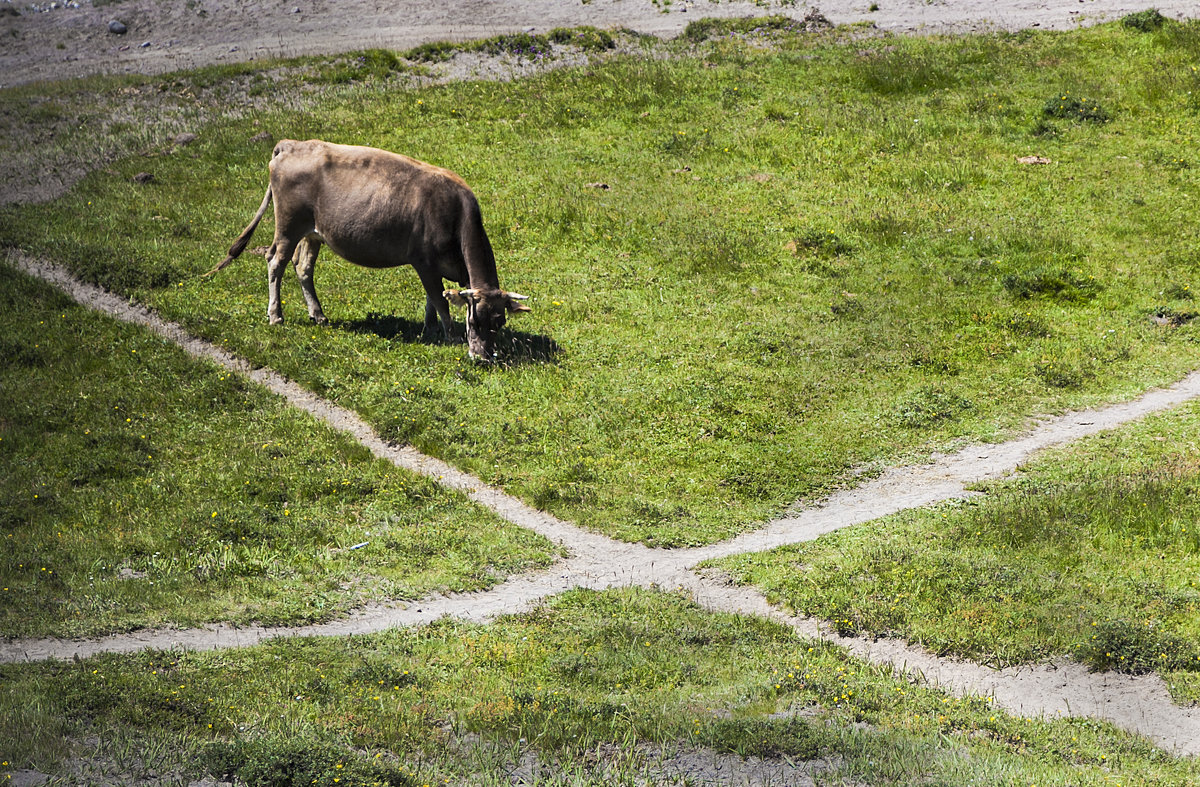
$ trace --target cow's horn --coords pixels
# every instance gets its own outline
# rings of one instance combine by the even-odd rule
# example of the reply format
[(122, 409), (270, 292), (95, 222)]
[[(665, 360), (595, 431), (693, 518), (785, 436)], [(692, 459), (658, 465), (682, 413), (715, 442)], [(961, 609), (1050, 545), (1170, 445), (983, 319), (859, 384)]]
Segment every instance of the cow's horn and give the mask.
[(513, 292), (507, 293), (508, 297), (514, 300), (525, 300), (529, 298), (529, 296)]
[(478, 297), (479, 290), (475, 288), (468, 288), (459, 290), (459, 294), (465, 297), (469, 298), (473, 298)]

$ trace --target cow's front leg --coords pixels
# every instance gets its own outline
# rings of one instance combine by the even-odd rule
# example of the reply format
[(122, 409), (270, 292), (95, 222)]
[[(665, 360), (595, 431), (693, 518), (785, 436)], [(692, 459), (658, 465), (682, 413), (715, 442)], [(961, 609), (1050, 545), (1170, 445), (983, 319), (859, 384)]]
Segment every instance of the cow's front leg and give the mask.
[(447, 341), (453, 337), (453, 323), (449, 311), (449, 305), (444, 296), (439, 293), (435, 296), (427, 293), (427, 298), (424, 323), (422, 334), (422, 340), (432, 340), (440, 324), (440, 336)]
[(314, 289), (314, 270), (321, 243), (319, 240), (310, 237), (303, 240), (298, 244), (295, 257), (294, 264), (301, 288), (307, 304), (310, 319), (319, 325), (326, 325), (328, 321), (324, 314)]
[(443, 339), (449, 340), (453, 335), (453, 325), (448, 302), (442, 293), (443, 287), (441, 276), (436, 272), (421, 268), (418, 272), (427, 295), (424, 324), (422, 334), (422, 340), (427, 341), (432, 340), (436, 324), (440, 321)]

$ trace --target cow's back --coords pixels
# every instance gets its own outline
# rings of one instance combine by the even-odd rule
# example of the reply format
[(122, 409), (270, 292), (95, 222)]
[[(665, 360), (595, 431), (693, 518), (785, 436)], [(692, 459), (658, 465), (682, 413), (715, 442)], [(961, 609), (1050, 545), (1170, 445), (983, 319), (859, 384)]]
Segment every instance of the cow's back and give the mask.
[(453, 172), (402, 155), (367, 147), (334, 144), (318, 140), (282, 140), (276, 145), (270, 167), (272, 188), (276, 203), (277, 233), (306, 236), (314, 233), (338, 255), (357, 265), (380, 268), (406, 264), (420, 265), (437, 264), (446, 278), (463, 281), (465, 269), (462, 257), (460, 232), (467, 213), (478, 214), (478, 206), (467, 184)]

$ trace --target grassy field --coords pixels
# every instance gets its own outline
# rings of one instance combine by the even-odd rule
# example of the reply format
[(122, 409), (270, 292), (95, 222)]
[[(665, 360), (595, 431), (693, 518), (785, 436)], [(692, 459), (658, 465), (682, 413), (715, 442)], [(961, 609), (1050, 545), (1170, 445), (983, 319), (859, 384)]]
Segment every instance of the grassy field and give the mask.
[(996, 710), (984, 699), (959, 700), (891, 677), (889, 670), (847, 658), (838, 648), (797, 639), (787, 628), (750, 618), (705, 613), (675, 595), (642, 591), (567, 593), (535, 611), (484, 627), (446, 621), (423, 628), (343, 640), (287, 640), (249, 649), (196, 654), (149, 652), (134, 656), (104, 656), (72, 664), (0, 666), (0, 738), (14, 742), (6, 761), (19, 764), (83, 755), (91, 779), (167, 774), (183, 783), (204, 773), (235, 774), (249, 784), (363, 785), (510, 784), (511, 774), (531, 751), (549, 772), (539, 784), (629, 784), (672, 752), (706, 750), (727, 755), (825, 761), (818, 783), (890, 785), (1188, 785), (1200, 778), (1196, 761), (1176, 760), (1101, 722), (1016, 719)]
[(372, 457), (366, 449), (217, 366), (196, 361), (144, 329), (118, 323), (79, 306), (50, 287), (0, 265), (0, 571), (0, 636), (85, 636), (159, 625), (193, 625), (217, 621), (297, 624), (331, 619), (371, 599), (415, 599), (435, 591), (481, 589), (514, 572), (548, 564), (559, 552), (550, 542), (505, 522), (456, 493)]
[(1191, 406), (1039, 456), (1016, 480), (988, 484), (986, 497), (928, 510), (914, 511), (767, 554), (739, 556), (717, 563), (739, 581), (756, 584), (778, 603), (834, 623), (840, 632), (903, 637), (935, 650), (1001, 666), (1067, 655), (1097, 668), (1131, 673), (1160, 672), (1179, 703), (1200, 703), (1200, 549), (1197, 448), (1200, 437), (1200, 407)]
[[(1197, 363), (1192, 282), (1199, 260), (1192, 206), (1199, 25), (1170, 24), (1153, 34), (1114, 25), (1072, 32), (913, 40), (837, 35), (719, 38), (694, 54), (668, 59), (625, 57), (509, 83), (458, 83), (418, 90), (392, 89), (384, 76), (340, 87), (308, 112), (271, 111), (197, 128), (197, 142), (115, 162), (51, 205), (8, 208), (0, 216), (2, 240), (59, 260), (87, 279), (139, 298), (185, 326), (362, 413), (387, 436), (441, 456), (557, 515), (624, 539), (666, 546), (712, 542), (752, 527), (798, 499), (819, 497), (859, 472), (962, 439), (995, 439), (1023, 423), (1025, 415), (1124, 396), (1176, 377)], [(204, 278), (263, 196), (272, 141), (255, 137), (264, 130), (276, 137), (318, 137), (395, 149), (455, 169), (476, 187), (507, 287), (533, 295), (534, 313), (513, 320), (508, 368), (484, 369), (468, 364), (462, 347), (417, 342), (423, 296), (411, 270), (368, 272), (329, 258), (316, 274), (332, 327), (308, 326), (293, 278), (285, 291), (290, 324), (266, 325), (264, 267), (250, 256), (213, 278)], [(1031, 153), (1050, 159), (1048, 166), (1017, 163)], [(269, 219), (257, 240), (269, 244)]]
[[(384, 435), (444, 458), (552, 513), (623, 539), (661, 546), (713, 543), (878, 470), (968, 440), (1000, 440), (1034, 414), (1127, 397), (1197, 366), (1195, 121), (1200, 110), (1200, 25), (1169, 23), (1153, 33), (1117, 25), (1067, 32), (903, 40), (855, 30), (798, 36), (762, 20), (737, 33), (702, 24), (652, 57), (619, 55), (526, 80), (407, 88), (411, 67), (389, 53), (237, 68), (0, 91), (5, 118), (70, 123), (76, 102), (128, 101), (146, 122), (105, 128), (101, 148), (129, 151), (50, 204), (0, 207), (0, 243), (42, 255), (362, 414)], [(702, 613), (672, 594), (571, 593), (530, 614), (483, 627), (449, 622), (348, 641), (300, 640), (220, 653), (105, 656), (77, 663), (0, 666), (0, 770), (82, 760), (102, 778), (233, 773), (246, 781), (359, 784), (505, 783), (527, 748), (557, 769), (549, 784), (632, 782), (651, 750), (687, 748), (831, 761), (830, 784), (1194, 784), (1197, 769), (1095, 721), (1029, 721), (926, 690), (761, 621)], [(555, 549), (428, 482), (403, 473), (221, 369), (193, 361), (142, 330), (109, 322), (0, 265), (0, 635), (79, 634), (214, 621), (294, 623), (328, 619), (368, 600), (476, 588), (551, 560)], [(787, 603), (853, 630), (909, 636), (943, 652), (1008, 664), (1065, 652), (1099, 667), (1164, 673), (1180, 702), (1199, 699), (1193, 408), (1040, 459), (1019, 482), (991, 485), (988, 500), (905, 515), (795, 548), (722, 564)], [(418, 341), (424, 293), (410, 270), (367, 272), (326, 256), (316, 277), (332, 326), (309, 326), (294, 279), (286, 279), (287, 325), (267, 326), (264, 266), (252, 257), (204, 279), (261, 200), (273, 138), (313, 136), (398, 150), (460, 171), (479, 193), (505, 287), (533, 295), (534, 313), (513, 319), (503, 367), (471, 365), (462, 346)], [(164, 129), (196, 132), (191, 145), (172, 145)]]

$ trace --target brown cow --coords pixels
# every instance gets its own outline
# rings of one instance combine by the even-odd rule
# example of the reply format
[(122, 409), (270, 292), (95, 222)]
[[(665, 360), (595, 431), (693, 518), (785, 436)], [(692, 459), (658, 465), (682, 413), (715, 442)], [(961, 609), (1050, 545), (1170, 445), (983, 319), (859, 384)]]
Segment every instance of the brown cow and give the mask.
[[(279, 289), (287, 262), (293, 261), (312, 321), (327, 323), (314, 289), (313, 272), (321, 243), (352, 264), (375, 269), (411, 265), (420, 277), (427, 296), (423, 337), (429, 337), (438, 318), (445, 336), (450, 337), (452, 324), (447, 299), (467, 307), (467, 339), (470, 356), (490, 361), (496, 357), (496, 338), (509, 312), (531, 311), (519, 301), (527, 297), (500, 289), (493, 252), (483, 227), (479, 205), (468, 185), (455, 173), (405, 156), (373, 148), (333, 144), (318, 140), (282, 140), (276, 145), (269, 165), (270, 183), (257, 214), (229, 250), (228, 256), (209, 273), (220, 270), (241, 254), (274, 198), (276, 227), (274, 241), (267, 254), (269, 281), (268, 318), (273, 325), (283, 321)], [(459, 283), (464, 290), (443, 290), (443, 278)]]

